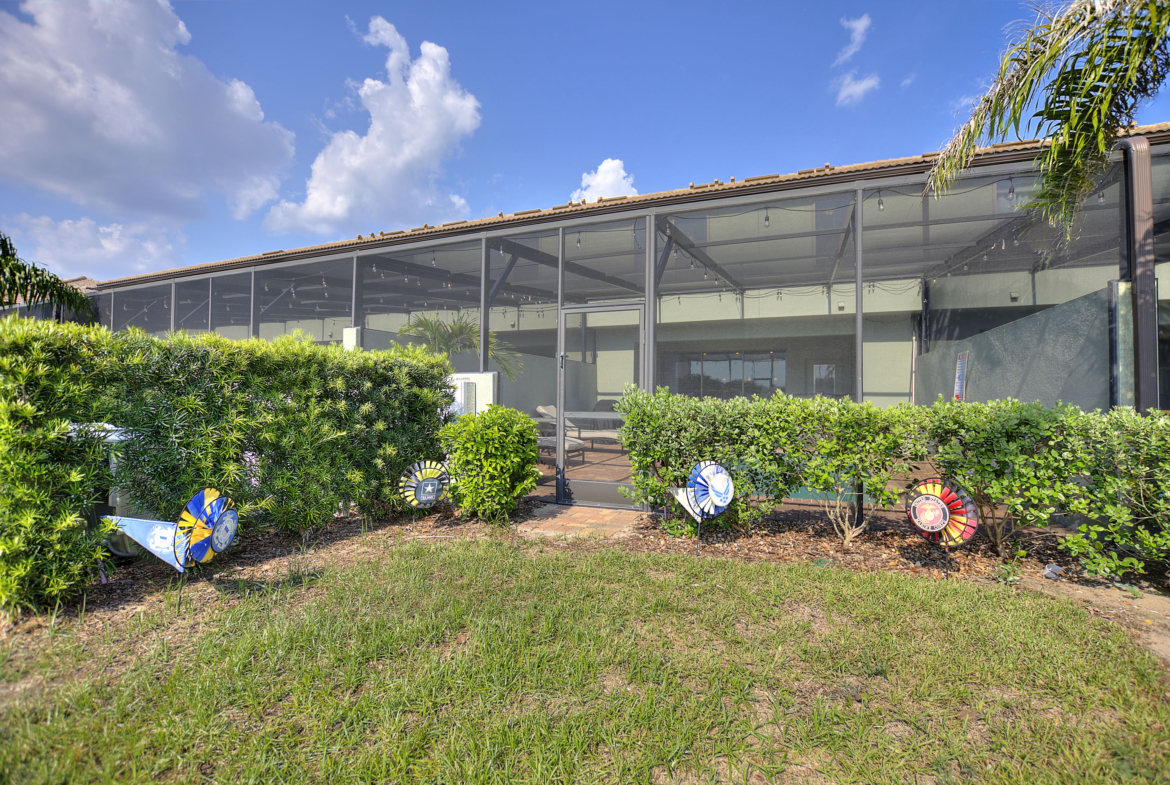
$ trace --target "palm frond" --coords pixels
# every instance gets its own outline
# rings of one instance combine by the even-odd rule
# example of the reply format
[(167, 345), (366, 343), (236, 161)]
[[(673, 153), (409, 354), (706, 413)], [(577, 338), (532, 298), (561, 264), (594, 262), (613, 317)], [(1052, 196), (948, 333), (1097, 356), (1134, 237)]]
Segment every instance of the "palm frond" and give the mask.
[[(459, 313), (453, 320), (446, 320), (437, 315), (417, 314), (412, 315), (406, 324), (398, 330), (399, 335), (421, 338), (435, 350), (454, 356), (479, 351), (480, 329), (478, 322), (465, 313)], [(488, 357), (497, 363), (509, 380), (515, 381), (524, 369), (518, 353), (508, 344), (499, 340), (495, 333), (488, 332)]]
[(1120, 135), (1133, 121), (1137, 108), (1159, 90), (1170, 71), (1170, 50), (1167, 39), (1170, 29), (1170, 3), (1166, 0), (1076, 0), (1060, 10), (1040, 9), (1034, 24), (1020, 33), (1003, 56), (997, 75), (987, 92), (973, 106), (972, 115), (947, 144), (929, 174), (925, 194), (945, 192), (970, 163), (979, 146), (1009, 137), (1041, 136), (1049, 139), (1039, 162), (1040, 178), (1032, 201), (1027, 205), (1071, 237), (1074, 216), (1100, 176)]
[(15, 246), (7, 235), (0, 233), (0, 309), (22, 304), (29, 307), (44, 304), (49, 304), (67, 309), (81, 316), (92, 317), (94, 310), (93, 302), (78, 289), (64, 282), (49, 271), (31, 264), (19, 258)]

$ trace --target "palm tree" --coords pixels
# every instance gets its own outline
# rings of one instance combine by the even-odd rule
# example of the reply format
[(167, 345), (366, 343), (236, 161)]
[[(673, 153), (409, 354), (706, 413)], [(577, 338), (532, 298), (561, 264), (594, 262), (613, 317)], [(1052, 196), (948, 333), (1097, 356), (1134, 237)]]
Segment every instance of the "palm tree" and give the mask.
[(973, 106), (973, 114), (944, 149), (929, 175), (926, 192), (944, 192), (970, 163), (978, 146), (1007, 138), (1008, 133), (1051, 138), (1039, 162), (1040, 175), (1034, 200), (1028, 205), (1071, 238), (1074, 214), (1093, 189), (1122, 130), (1133, 123), (1138, 106), (1158, 92), (1170, 71), (1170, 0), (1076, 0), (1057, 10), (1041, 8), (1034, 24), (1017, 35), (1002, 58), (997, 76), (986, 93)]
[(29, 307), (44, 303), (70, 310), (79, 315), (92, 316), (94, 309), (92, 301), (78, 289), (64, 282), (51, 272), (20, 259), (13, 243), (7, 235), (0, 233), (0, 308), (7, 308), (22, 304)]
[[(451, 321), (444, 320), (437, 315), (431, 316), (420, 313), (413, 314), (405, 325), (397, 331), (399, 335), (422, 338), (434, 349), (452, 356), (479, 351), (480, 329), (478, 321), (473, 319), (466, 313), (461, 312)], [(523, 369), (523, 365), (517, 352), (509, 345), (499, 340), (494, 333), (488, 332), (488, 357), (497, 363), (510, 381), (516, 381)]]

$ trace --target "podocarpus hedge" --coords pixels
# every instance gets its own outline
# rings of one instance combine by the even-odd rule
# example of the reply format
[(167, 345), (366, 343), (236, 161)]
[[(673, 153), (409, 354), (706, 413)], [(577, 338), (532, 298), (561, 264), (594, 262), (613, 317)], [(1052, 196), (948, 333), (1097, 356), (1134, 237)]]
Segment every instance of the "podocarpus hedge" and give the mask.
[(0, 611), (14, 612), (55, 604), (68, 598), (91, 580), (98, 567), (104, 528), (87, 526), (84, 519), (108, 473), (100, 436), (91, 432), (71, 432), (71, 424), (90, 422), (99, 406), (102, 372), (111, 348), (110, 334), (73, 325), (61, 325), (12, 317), (0, 321)]
[(437, 433), (450, 418), (449, 362), (420, 348), (405, 346), (382, 352), (348, 352), (291, 336), (275, 341), (231, 341), (212, 334), (155, 339), (135, 331), (111, 335), (108, 330), (9, 317), (0, 321), (0, 610), (10, 612), (63, 600), (91, 580), (98, 567), (104, 533), (80, 522), (106, 481), (107, 454), (97, 437), (81, 433), (70, 437), (70, 423), (107, 422), (126, 429), (130, 438), (121, 447), (117, 483), (144, 514), (175, 521), (187, 499), (203, 487), (217, 487), (279, 528), (299, 530), (324, 525), (345, 501), (369, 514), (399, 505), (398, 477), (414, 460), (442, 458)]
[(414, 460), (442, 458), (437, 433), (450, 417), (446, 412), (453, 399), (446, 380), (452, 369), (446, 359), (420, 347), (400, 346), (382, 352), (349, 352), (337, 346), (319, 346), (290, 335), (274, 341), (233, 341), (213, 335), (177, 335), (165, 341), (133, 333), (114, 338), (127, 360), (120, 383), (126, 391), (110, 420), (130, 427), (133, 438), (124, 447), (118, 482), (137, 504), (167, 520), (178, 515), (185, 500), (202, 487), (219, 487), (246, 507), (264, 509), (278, 528), (298, 530), (324, 525), (343, 502), (352, 502), (366, 515), (398, 504), (398, 477)]
[[(821, 499), (838, 535), (847, 541), (864, 530), (864, 509), (893, 506), (912, 479), (939, 475), (959, 481), (979, 506), (984, 531), (1003, 556), (1016, 525), (1047, 525), (1055, 515), (1079, 513), (1092, 517), (1075, 536), (1063, 538), (1062, 545), (1082, 558), (1089, 571), (1112, 574), (1170, 567), (1170, 418), (1154, 412), (1144, 417), (1129, 409), (1087, 413), (1067, 404), (1053, 407), (1010, 400), (979, 403), (940, 401), (929, 407), (896, 406), (884, 409), (842, 400), (794, 398), (780, 394), (768, 399), (695, 399), (661, 390), (653, 393), (629, 389), (617, 406), (627, 416), (620, 437), (630, 456), (634, 501), (674, 510), (678, 520), (687, 520), (667, 490), (684, 484), (691, 469), (701, 460), (717, 460), (730, 470), (736, 485), (736, 503), (714, 523), (725, 525), (759, 517), (801, 490)], [(860, 518), (850, 504), (863, 486), (867, 502)]]

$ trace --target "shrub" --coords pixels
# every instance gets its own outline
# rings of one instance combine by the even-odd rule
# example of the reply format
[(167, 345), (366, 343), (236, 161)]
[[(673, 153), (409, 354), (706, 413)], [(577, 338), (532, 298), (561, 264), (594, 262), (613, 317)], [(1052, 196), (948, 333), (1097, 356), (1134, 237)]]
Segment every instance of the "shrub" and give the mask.
[(378, 352), (348, 352), (338, 346), (316, 346), (304, 336), (284, 336), (271, 343), (259, 340), (233, 341), (211, 334), (155, 339), (134, 331), (115, 336), (125, 360), (123, 400), (111, 415), (116, 423), (130, 427), (131, 438), (124, 446), (118, 481), (137, 505), (167, 520), (176, 518), (186, 500), (201, 487), (216, 487), (233, 497), (243, 510), (266, 510), (280, 530), (305, 530), (327, 524), (339, 507), (354, 503), (364, 515), (397, 503), (397, 479), (413, 461), (442, 456), (437, 437), (453, 397), (445, 382), (451, 368), (446, 360), (419, 347), (398, 347)]
[(1170, 564), (1170, 417), (1160, 414), (1143, 417), (1133, 410), (1120, 408), (1087, 420), (1092, 458), (1085, 466), (1086, 481), (1082, 490), (1086, 513), (1094, 520), (1081, 526), (1078, 534), (1062, 540), (1062, 546), (1080, 558), (1089, 573), (1119, 576), (1128, 571), (1143, 573), (1149, 565), (1165, 570)]
[(235, 500), (243, 514), (254, 507), (253, 487), (244, 469), (243, 456), (247, 436), (258, 416), (248, 392), (255, 385), (249, 376), (249, 348), (213, 334), (194, 336), (181, 333), (163, 341), (136, 330), (115, 335), (116, 363), (111, 367), (110, 383), (121, 392), (112, 403), (104, 418), (126, 429), (127, 440), (119, 447), (117, 483), (141, 513), (167, 521), (177, 520), (187, 500), (204, 487), (214, 487)]
[(1088, 462), (1087, 422), (1096, 415), (1085, 415), (1076, 406), (1060, 405), (1050, 409), (1040, 404), (1007, 399), (985, 403), (938, 401), (929, 411), (929, 432), (934, 451), (933, 459), (944, 476), (955, 480), (966, 489), (978, 507), (981, 523), (1001, 558), (1009, 556), (1008, 539), (1014, 527), (1022, 524), (1045, 526), (1055, 512), (1084, 512), (1084, 495), (1078, 481)]
[(730, 471), (737, 491), (727, 517), (749, 525), (768, 513), (799, 485), (799, 454), (790, 447), (796, 443), (806, 401), (778, 394), (771, 398), (700, 399), (671, 393), (665, 387), (652, 394), (629, 386), (616, 408), (626, 416), (620, 435), (632, 466), (633, 501), (676, 510), (687, 531), (694, 528), (668, 490), (683, 486), (695, 465), (702, 460), (714, 460)]
[(907, 404), (881, 409), (868, 402), (860, 403), (845, 399), (819, 397), (809, 400), (801, 426), (800, 447), (804, 453), (801, 473), (806, 487), (820, 496), (825, 512), (842, 543), (847, 546), (867, 527), (866, 497), (870, 508), (891, 506), (898, 501), (900, 491), (890, 486), (893, 476), (911, 471), (913, 462), (926, 455), (919, 410)]
[(89, 430), (70, 435), (70, 423), (93, 421), (100, 391), (101, 372), (111, 343), (108, 331), (9, 316), (0, 320), (0, 611), (11, 614), (61, 602), (93, 580), (104, 551), (100, 544), (108, 532), (108, 524), (90, 528), (82, 518), (92, 509), (98, 490), (108, 483), (108, 460), (100, 436)]
[(493, 405), (482, 413), (460, 417), (443, 428), (439, 436), (448, 456), (448, 465), (452, 478), (452, 496), (462, 507), (464, 516), (475, 514), (487, 520), (505, 520), (515, 507), (520, 498), (536, 487), (540, 474), (537, 468), (538, 449), (536, 424), (524, 413), (506, 407)]

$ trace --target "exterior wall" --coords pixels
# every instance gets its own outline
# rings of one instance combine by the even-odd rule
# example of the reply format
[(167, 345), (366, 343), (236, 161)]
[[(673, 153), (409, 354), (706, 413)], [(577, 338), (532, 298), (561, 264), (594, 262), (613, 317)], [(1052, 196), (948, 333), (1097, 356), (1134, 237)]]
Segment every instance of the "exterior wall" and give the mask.
[(1103, 289), (969, 338), (953, 342), (917, 357), (916, 392), (918, 403), (929, 404), (941, 397), (948, 400), (953, 394), (958, 353), (970, 351), (967, 369), (966, 400), (985, 401), (1010, 397), (1052, 405), (1059, 401), (1075, 404), (1086, 410), (1110, 408), (1110, 352), (1108, 342), (1108, 291)]

